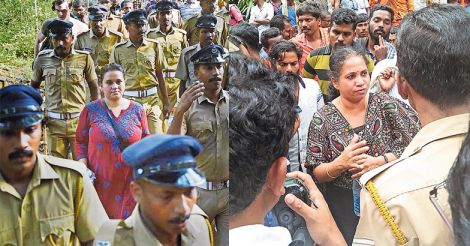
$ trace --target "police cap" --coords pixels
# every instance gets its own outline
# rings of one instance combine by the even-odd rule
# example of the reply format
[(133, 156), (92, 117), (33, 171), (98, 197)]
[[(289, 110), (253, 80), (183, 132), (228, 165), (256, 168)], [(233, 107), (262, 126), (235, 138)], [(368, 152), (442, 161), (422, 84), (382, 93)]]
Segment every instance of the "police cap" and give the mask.
[(132, 22), (143, 25), (146, 24), (147, 24), (147, 16), (145, 10), (141, 9), (137, 9), (137, 10), (130, 11), (130, 12), (125, 15), (124, 14), (123, 21), (126, 23), (124, 24), (128, 24)]
[(205, 179), (201, 172), (196, 168), (197, 164), (195, 158), (202, 150), (201, 146), (193, 137), (182, 135), (153, 135), (145, 138), (125, 149), (122, 154), (125, 163), (131, 167), (133, 171), (133, 175), (134, 179), (144, 179), (155, 184), (179, 187), (194, 187), (205, 183)]
[(171, 11), (173, 9), (178, 9), (178, 5), (175, 2), (166, 0), (162, 0), (162, 1), (156, 3), (156, 10), (157, 12), (164, 11)]
[(56, 37), (63, 37), (72, 32), (73, 23), (67, 20), (55, 19), (53, 21), (49, 23), (48, 28), (50, 34), (53, 38)]
[(213, 14), (204, 14), (197, 19), (196, 26), (198, 28), (211, 28), (216, 29), (217, 19)]
[(88, 8), (89, 18), (90, 21), (100, 21), (104, 19), (105, 19), (106, 15), (108, 14), (109, 10), (106, 6), (100, 4), (96, 4), (96, 5), (91, 6)]
[(39, 92), (35, 89), (29, 86), (23, 85), (11, 85), (4, 88), (0, 89), (0, 129), (17, 129), (27, 127), (35, 124), (42, 120), (44, 115), (41, 105), (43, 101)]
[(225, 53), (224, 49), (219, 45), (212, 44), (200, 49), (200, 50), (193, 55), (190, 59), (194, 64), (207, 64), (220, 63), (224, 63), (225, 61), (223, 57)]

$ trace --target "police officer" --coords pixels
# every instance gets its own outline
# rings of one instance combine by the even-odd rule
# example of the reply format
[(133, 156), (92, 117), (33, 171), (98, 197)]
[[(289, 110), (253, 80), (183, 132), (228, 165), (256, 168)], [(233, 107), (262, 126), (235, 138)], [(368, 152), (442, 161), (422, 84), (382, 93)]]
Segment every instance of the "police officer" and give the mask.
[(108, 219), (90, 180), (85, 176), (86, 168), (83, 164), (74, 161), (41, 155), (38, 150), (40, 144), (44, 114), (41, 108), (42, 98), (39, 92), (34, 88), (23, 85), (11, 85), (0, 90), (0, 213), (1, 217), (0, 228), (0, 239), (1, 245), (67, 245), (91, 245), (101, 224)]
[(206, 184), (198, 186), (199, 199), (197, 204), (208, 214), (210, 221), (214, 219), (217, 227), (217, 245), (228, 245), (228, 222), (229, 216), (228, 212), (229, 178), (229, 97), (228, 92), (222, 89), (222, 83), (224, 72), (224, 49), (218, 45), (208, 45), (200, 50), (190, 58), (195, 65), (195, 75), (200, 82), (193, 85), (183, 94), (175, 110), (174, 118), (168, 130), (168, 134), (185, 134), (197, 138), (203, 146), (203, 152), (197, 156), (198, 167), (204, 174), (207, 180)]
[(109, 29), (105, 25), (105, 18), (107, 14), (107, 8), (102, 5), (95, 5), (88, 8), (88, 15), (91, 28), (89, 31), (79, 34), (74, 45), (75, 49), (88, 51), (90, 53), (95, 65), (95, 71), (100, 78), (102, 68), (107, 64), (108, 64), (111, 51), (115, 44), (121, 42), (122, 34)]
[[(182, 28), (183, 26), (183, 22), (178, 6), (176, 2), (172, 2), (176, 5), (171, 9), (172, 17), (172, 25), (178, 28)], [(149, 26), (150, 28), (154, 28), (158, 27), (159, 23), (158, 14), (158, 1), (155, 5), (154, 9), (149, 12), (148, 17)]]
[(122, 33), (124, 39), (128, 39), (129, 35), (125, 27), (125, 24), (122, 18), (118, 15), (113, 14), (111, 10), (113, 3), (112, 4), (110, 0), (99, 0), (99, 3), (107, 8), (107, 12), (106, 19), (105, 23), (107, 28), (116, 32)]
[[(193, 16), (187, 20), (184, 24), (183, 29), (187, 32), (189, 45), (197, 44), (198, 40), (198, 28), (197, 26), (198, 18), (204, 15), (210, 14), (213, 15), (217, 7), (217, 0), (201, 0), (200, 3), (202, 9), (200, 14)], [(225, 21), (224, 18), (218, 15), (214, 15), (217, 19), (216, 24), (216, 36), (214, 42), (218, 44), (224, 46), (225, 42), (228, 35), (228, 25)]]
[(198, 18), (196, 25), (199, 31), (198, 39), (199, 43), (188, 47), (183, 50), (179, 60), (176, 74), (176, 78), (181, 79), (180, 87), (180, 91), (179, 93), (181, 96), (185, 89), (187, 88), (197, 80), (196, 76), (194, 74), (194, 65), (190, 58), (197, 52), (202, 48), (214, 43), (217, 22), (217, 18), (213, 15), (203, 15)]
[(177, 66), (182, 50), (188, 46), (185, 30), (172, 27), (172, 10), (177, 8), (176, 2), (164, 0), (157, 3), (156, 6), (157, 15), (159, 24), (157, 28), (151, 30), (147, 33), (147, 37), (158, 41), (162, 46), (163, 51), (167, 60), (168, 67), (163, 72), (170, 102), (170, 108), (173, 108), (177, 100), (180, 83), (179, 79), (175, 78)]
[[(170, 110), (168, 96), (162, 71), (166, 69), (167, 65), (161, 45), (155, 40), (149, 39), (144, 36), (147, 30), (147, 20), (144, 10), (140, 9), (129, 12), (123, 17), (126, 24), (126, 28), (129, 32), (129, 39), (116, 45), (111, 53), (110, 62), (120, 64), (125, 69), (126, 88), (128, 88), (124, 94), (125, 97), (138, 102), (143, 105), (147, 115), (148, 121), (149, 129), (153, 134), (162, 132), (163, 123), (163, 119), (167, 118)], [(159, 98), (157, 90), (159, 90), (163, 98)]]
[(92, 101), (98, 98), (98, 93), (97, 76), (94, 69), (94, 63), (89, 53), (85, 51), (75, 50), (72, 47), (74, 37), (71, 32), (72, 26), (72, 22), (56, 19), (49, 24), (48, 28), (51, 36), (54, 49), (45, 50), (40, 52), (34, 62), (31, 84), (34, 88), (39, 88), (43, 79), (45, 82), (45, 88), (47, 116), (48, 150), (50, 154), (59, 157), (68, 158), (70, 151), (74, 152), (73, 144), (75, 140), (75, 133), (79, 115), (86, 103), (86, 86), (83, 80), (87, 81)]
[(154, 245), (191, 245), (206, 246), (213, 245), (211, 227), (206, 215), (195, 203), (197, 198), (196, 186), (205, 183), (204, 177), (196, 167), (196, 160), (193, 158), (201, 152), (201, 145), (194, 139), (188, 136), (166, 135), (154, 135), (145, 138), (125, 149), (122, 155), (125, 161), (133, 170), (134, 181), (130, 183), (131, 192), (138, 205), (130, 217), (125, 220), (113, 220), (105, 223), (100, 229), (96, 238), (95, 245), (119, 246)]

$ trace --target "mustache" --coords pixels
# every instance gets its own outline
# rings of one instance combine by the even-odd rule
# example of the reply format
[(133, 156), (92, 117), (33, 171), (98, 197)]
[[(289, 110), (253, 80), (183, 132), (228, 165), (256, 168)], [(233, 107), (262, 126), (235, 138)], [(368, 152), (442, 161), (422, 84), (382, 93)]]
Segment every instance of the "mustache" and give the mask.
[(190, 217), (188, 214), (187, 216), (181, 217), (177, 217), (170, 220), (169, 221), (170, 223), (175, 224), (180, 224), (186, 222), (189, 218)]
[(33, 151), (29, 150), (18, 150), (14, 152), (13, 152), (8, 155), (8, 158), (10, 161), (16, 159), (24, 157), (32, 157), (33, 155)]
[(215, 77), (210, 79), (209, 78), (209, 82), (213, 82), (216, 83), (214, 82), (222, 81), (222, 78), (218, 77)]

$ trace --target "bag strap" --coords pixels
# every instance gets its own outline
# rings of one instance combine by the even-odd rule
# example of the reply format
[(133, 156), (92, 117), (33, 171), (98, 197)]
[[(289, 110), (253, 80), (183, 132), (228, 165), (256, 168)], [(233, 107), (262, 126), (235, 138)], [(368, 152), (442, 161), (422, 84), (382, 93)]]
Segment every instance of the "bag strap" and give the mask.
[(121, 150), (122, 151), (123, 151), (125, 147), (124, 146), (126, 142), (124, 138), (121, 136), (117, 123), (114, 118), (111, 114), (109, 109), (104, 99), (101, 99), (102, 103), (106, 110), (108, 117), (110, 120), (112, 127), (119, 142), (119, 146)]
[(365, 186), (365, 187), (368, 191), (369, 192), (374, 203), (378, 209), (380, 213), (391, 230), (395, 238), (399, 244), (399, 245), (403, 245), (407, 243), (408, 241), (404, 234), (398, 226), (391, 214), (389, 210), (385, 205), (384, 201), (382, 199), (379, 195), (377, 190), (373, 182), (372, 181), (368, 181)]
[(214, 237), (211, 224), (208, 219), (204, 217), (204, 219), (208, 228), (209, 234), (210, 246), (214, 246)]

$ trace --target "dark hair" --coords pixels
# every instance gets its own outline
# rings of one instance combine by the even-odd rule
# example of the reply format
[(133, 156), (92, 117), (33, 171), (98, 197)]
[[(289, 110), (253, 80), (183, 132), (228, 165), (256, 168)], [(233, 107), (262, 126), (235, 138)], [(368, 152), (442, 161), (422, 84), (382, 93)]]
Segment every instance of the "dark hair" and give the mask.
[(283, 31), (285, 27), (285, 22), (290, 23), (290, 22), (287, 16), (281, 15), (275, 15), (270, 21), (270, 27), (274, 27), (278, 28), (281, 32)]
[(447, 179), (447, 189), (449, 194), (448, 199), (448, 204), (450, 205), (452, 217), (452, 225), (454, 233), (454, 245), (460, 246), (461, 245), (466, 245), (470, 240), (470, 235), (468, 232), (470, 228), (470, 211), (469, 207), (470, 203), (470, 179), (468, 175), (470, 171), (470, 134), (467, 134), (462, 144), (460, 151), (454, 164), (450, 170)]
[(323, 18), (327, 16), (331, 16), (331, 13), (326, 10), (322, 10), (321, 13), (321, 18)]
[(394, 13), (392, 8), (390, 6), (381, 4), (377, 4), (372, 7), (369, 14), (369, 16), (371, 19), (375, 11), (382, 10), (389, 12), (391, 16), (391, 21), (393, 21), (394, 17)]
[(329, 62), (329, 72), (330, 81), (328, 90), (329, 94), (329, 100), (331, 101), (340, 95), (340, 92), (333, 86), (332, 79), (339, 80), (340, 73), (345, 61), (349, 58), (355, 56), (362, 57), (367, 66), (369, 62), (363, 50), (359, 48), (351, 46), (347, 46), (336, 50), (332, 52)]
[(109, 63), (111, 64), (107, 64), (103, 67), (101, 75), (102, 75), (102, 78), (104, 78), (104, 75), (109, 72), (114, 71), (118, 71), (124, 74), (124, 70), (122, 66), (119, 64), (113, 63)]
[(284, 54), (287, 52), (295, 52), (299, 60), (302, 56), (302, 52), (300, 49), (294, 42), (285, 40), (280, 40), (273, 45), (269, 53), (269, 57), (274, 68), (275, 61), (277, 61), (281, 59), (283, 59)]
[[(265, 68), (260, 62), (250, 57), (247, 57), (240, 53), (239, 51), (229, 53), (228, 72), (229, 76), (230, 86), (236, 81), (233, 79), (242, 76), (247, 73), (254, 74), (258, 71), (261, 75), (267, 72)], [(245, 83), (248, 81), (237, 81)]]
[(294, 85), (298, 81), (283, 81), (288, 77), (277, 73), (272, 73), (265, 69), (263, 74), (256, 70), (254, 77), (250, 73), (254, 71), (247, 71), (247, 75), (234, 78), (235, 81), (229, 91), (230, 95), (229, 115), (230, 119), (229, 128), (230, 139), (229, 150), (230, 191), (229, 198), (230, 208), (229, 212), (231, 216), (241, 212), (253, 202), (265, 183), (267, 175), (274, 161), (278, 158), (285, 156), (288, 150), (288, 143), (294, 132), (294, 125), (297, 117), (295, 111), (296, 100), (294, 94)]
[(57, 10), (55, 8), (56, 5), (60, 5), (64, 3), (68, 3), (67, 5), (70, 9), (70, 3), (68, 1), (64, 0), (53, 0), (52, 5), (52, 9), (53, 11)]
[(121, 8), (124, 8), (124, 5), (128, 3), (132, 3), (132, 1), (130, 0), (123, 0), (120, 5)]
[(275, 38), (276, 37), (281, 36), (281, 33), (279, 29), (275, 27), (272, 27), (266, 30), (261, 33), (261, 37), (260, 40), (263, 47), (268, 48), (268, 43), (269, 39)]
[(401, 74), (415, 91), (426, 99), (442, 109), (455, 106), (469, 103), (470, 87), (470, 47), (467, 42), (456, 42), (456, 40), (467, 40), (470, 36), (470, 15), (462, 6), (432, 4), (426, 8), (407, 14), (402, 21), (397, 36), (397, 65)]
[(399, 27), (397, 26), (393, 27), (390, 29), (390, 34), (396, 34), (398, 31)]
[(356, 18), (356, 25), (362, 22), (368, 22), (369, 18), (369, 16), (367, 14), (363, 13), (359, 14), (358, 14)]
[(84, 0), (74, 0), (72, 3), (72, 7), (75, 8), (82, 6), (86, 6), (86, 5)]
[(298, 17), (302, 15), (310, 15), (317, 19), (321, 17), (321, 10), (318, 4), (314, 3), (305, 2), (300, 4), (296, 12), (296, 16)]
[(357, 16), (355, 12), (353, 10), (345, 8), (341, 8), (334, 10), (332, 13), (330, 27), (331, 28), (333, 24), (339, 25), (348, 24), (352, 24), (353, 26), (353, 32), (356, 28), (356, 20)]
[(244, 44), (251, 49), (259, 51), (260, 47), (259, 46), (259, 34), (258, 29), (254, 26), (247, 23), (242, 23), (238, 25), (230, 28), (230, 30), (229, 35), (232, 36), (236, 37), (240, 42)]

